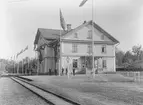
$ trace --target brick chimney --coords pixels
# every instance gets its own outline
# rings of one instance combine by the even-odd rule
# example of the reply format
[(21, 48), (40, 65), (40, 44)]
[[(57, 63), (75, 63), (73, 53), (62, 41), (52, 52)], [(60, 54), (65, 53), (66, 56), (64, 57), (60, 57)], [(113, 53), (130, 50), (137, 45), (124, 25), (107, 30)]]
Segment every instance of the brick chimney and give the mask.
[(71, 29), (71, 24), (67, 24), (67, 31), (70, 31)]

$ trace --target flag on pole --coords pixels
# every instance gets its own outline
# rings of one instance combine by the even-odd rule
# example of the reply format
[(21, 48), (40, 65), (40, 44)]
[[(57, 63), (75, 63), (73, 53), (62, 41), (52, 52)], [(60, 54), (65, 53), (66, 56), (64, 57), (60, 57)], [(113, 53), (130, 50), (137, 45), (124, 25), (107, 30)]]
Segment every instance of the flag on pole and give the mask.
[(61, 9), (60, 10), (60, 22), (61, 26), (65, 32), (66, 24), (62, 14)]
[(23, 49), (22, 49), (19, 54), (23, 53)]
[(17, 53), (16, 58), (18, 58), (19, 54), (20, 53)]
[(28, 45), (27, 45), (23, 52), (27, 50), (28, 50)]
[(27, 47), (26, 46), (25, 50), (28, 50), (28, 44)]
[(85, 4), (87, 0), (84, 0), (80, 3), (79, 7), (83, 6)]

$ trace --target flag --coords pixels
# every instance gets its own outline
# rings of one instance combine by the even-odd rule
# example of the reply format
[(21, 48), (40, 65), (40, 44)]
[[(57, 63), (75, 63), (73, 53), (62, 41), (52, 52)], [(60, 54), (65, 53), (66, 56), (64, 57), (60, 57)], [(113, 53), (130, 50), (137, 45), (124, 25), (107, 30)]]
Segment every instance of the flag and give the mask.
[(84, 0), (80, 3), (79, 7), (83, 6), (85, 4), (87, 0)]
[(28, 44), (27, 47), (26, 46), (25, 50), (28, 50)]
[(66, 24), (62, 14), (61, 9), (60, 12), (60, 22), (61, 26), (65, 32)]
[(17, 53), (16, 58), (18, 58), (19, 54), (20, 53)]
[(28, 50), (28, 44), (26, 48), (25, 48), (23, 52), (27, 50)]
[(23, 54), (23, 48), (19, 54), (19, 56), (22, 52)]

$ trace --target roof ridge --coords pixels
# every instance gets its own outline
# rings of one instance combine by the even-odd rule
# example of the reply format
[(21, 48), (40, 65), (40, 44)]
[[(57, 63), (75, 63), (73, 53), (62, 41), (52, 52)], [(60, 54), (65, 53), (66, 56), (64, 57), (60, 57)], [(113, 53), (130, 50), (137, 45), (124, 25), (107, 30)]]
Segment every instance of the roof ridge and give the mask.
[[(65, 31), (61, 29), (54, 29), (50, 28), (52, 29), (44, 28), (38, 28), (38, 30), (41, 34), (42, 31), (43, 35), (42, 33), (41, 35), (46, 38), (47, 35), (51, 37), (49, 38), (57, 39), (56, 35), (57, 36), (61, 35), (60, 34), (60, 30), (63, 37), (64, 37), (69, 34), (80, 29), (81, 28), (88, 25), (92, 25), (92, 21), (94, 25), (94, 29), (95, 28), (99, 31), (105, 35), (114, 42), (119, 43), (119, 41), (117, 40), (111, 35), (103, 29), (97, 24), (93, 21), (92, 20), (88, 20), (90, 21), (85, 22), (82, 24), (74, 28), (69, 31)], [(48, 32), (49, 34), (50, 35), (47, 34)]]
[(60, 30), (58, 31), (62, 30), (63, 31), (62, 29), (58, 29), (46, 28), (39, 28), (37, 29), (48, 30)]

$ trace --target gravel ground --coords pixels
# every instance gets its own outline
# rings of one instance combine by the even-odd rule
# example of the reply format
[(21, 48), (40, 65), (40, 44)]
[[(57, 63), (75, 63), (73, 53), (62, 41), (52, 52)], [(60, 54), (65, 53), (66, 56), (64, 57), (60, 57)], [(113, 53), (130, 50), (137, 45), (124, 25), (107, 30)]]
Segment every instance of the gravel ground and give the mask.
[(47, 103), (43, 100), (41, 99), (30, 91), (20, 85), (9, 78), (3, 77), (4, 78), (0, 78), (0, 105), (47, 105)]
[(121, 105), (125, 104), (126, 105), (143, 105), (143, 89), (139, 88), (139, 87), (137, 88), (136, 84), (132, 83), (120, 83), (104, 82), (90, 82), (92, 83), (85, 82), (81, 82), (80, 80), (80, 83), (76, 81), (77, 82), (71, 81), (67, 81), (63, 82), (58, 80), (59, 81), (52, 80), (50, 83), (63, 88), (69, 88), (74, 89), (79, 92), (89, 94), (87, 95), (93, 98), (97, 98), (96, 99), (108, 102), (111, 102), (115, 104), (120, 103)]
[[(60, 89), (56, 91), (57, 92), (62, 93), (61, 91), (63, 90), (63, 94), (65, 92), (67, 92), (73, 96), (77, 97), (84, 96), (89, 97), (88, 103), (90, 99), (99, 101), (105, 103), (105, 105), (143, 105), (143, 85), (142, 83), (130, 82), (130, 79), (129, 81), (120, 77), (120, 75), (105, 75), (107, 76), (103, 76), (99, 77), (103, 80), (99, 81), (101, 80), (96, 76), (94, 80), (86, 78), (87, 77), (82, 76), (72, 77), (71, 79), (67, 79), (67, 77), (58, 77), (40, 76), (31, 77), (29, 78), (33, 78), (35, 83), (40, 83), (42, 87), (48, 87), (52, 89), (53, 88), (48, 86), (50, 86), (50, 84), (62, 88), (60, 91)], [(106, 81), (107, 79), (108, 77), (110, 81)], [(57, 89), (53, 87), (54, 89), (54, 91)], [(116, 80), (117, 82), (114, 81)], [(89, 104), (84, 104), (87, 105)], [(115, 82), (112, 82), (113, 81)], [(70, 91), (72, 92), (69, 92)]]

